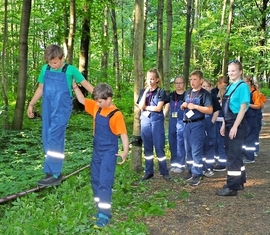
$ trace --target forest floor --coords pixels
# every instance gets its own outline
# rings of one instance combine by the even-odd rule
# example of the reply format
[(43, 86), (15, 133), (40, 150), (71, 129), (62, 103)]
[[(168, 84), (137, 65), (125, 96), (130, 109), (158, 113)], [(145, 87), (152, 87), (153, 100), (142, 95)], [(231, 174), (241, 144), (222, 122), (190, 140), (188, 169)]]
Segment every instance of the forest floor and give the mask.
[[(264, 109), (263, 120), (266, 123), (262, 127), (260, 138), (260, 149), (259, 154), (254, 164), (245, 164), (247, 179), (244, 190), (238, 192), (237, 196), (222, 197), (215, 195), (215, 191), (223, 186), (226, 182), (226, 171), (222, 172), (215, 172), (214, 176), (210, 178), (203, 177), (199, 186), (180, 185), (173, 182), (169, 183), (162, 180), (157, 180), (153, 179), (151, 184), (155, 184), (153, 188), (165, 187), (168, 189), (178, 191), (186, 190), (190, 195), (185, 199), (176, 201), (175, 208), (167, 210), (164, 216), (154, 217), (149, 217), (146, 222), (151, 235), (256, 235), (270, 235), (270, 101), (269, 98)], [(183, 177), (185, 173), (171, 175), (172, 178)]]

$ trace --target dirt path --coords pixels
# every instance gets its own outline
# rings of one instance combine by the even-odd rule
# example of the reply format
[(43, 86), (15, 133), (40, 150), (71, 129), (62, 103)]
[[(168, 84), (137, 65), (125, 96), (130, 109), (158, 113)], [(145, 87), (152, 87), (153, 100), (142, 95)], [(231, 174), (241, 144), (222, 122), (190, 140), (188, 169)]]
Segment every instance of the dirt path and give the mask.
[(221, 188), (226, 181), (226, 172), (216, 172), (212, 178), (204, 178), (199, 186), (194, 187), (187, 185), (183, 186), (176, 183), (166, 184), (164, 182), (164, 186), (173, 190), (179, 190), (179, 194), (184, 189), (190, 193), (188, 199), (176, 201), (176, 207), (172, 210), (168, 210), (164, 216), (160, 217), (153, 217), (148, 220), (147, 223), (152, 235), (256, 235), (270, 235), (270, 139), (270, 100), (268, 99), (263, 115), (263, 121), (267, 124), (262, 127), (260, 138), (260, 152), (254, 164), (246, 164), (247, 181), (244, 191), (239, 191), (237, 196), (233, 197), (222, 197), (214, 195), (217, 188)]

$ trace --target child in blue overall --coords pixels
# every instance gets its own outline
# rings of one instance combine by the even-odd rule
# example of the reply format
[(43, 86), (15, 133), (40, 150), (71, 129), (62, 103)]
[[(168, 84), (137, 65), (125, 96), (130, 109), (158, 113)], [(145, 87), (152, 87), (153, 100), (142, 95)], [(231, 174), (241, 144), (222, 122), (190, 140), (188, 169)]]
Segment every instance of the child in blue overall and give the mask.
[(247, 132), (244, 146), (243, 147), (244, 151), (244, 155), (243, 162), (246, 164), (255, 162), (256, 144), (258, 140), (259, 136), (258, 116), (260, 115), (261, 107), (261, 100), (259, 92), (256, 88), (256, 87), (251, 76), (244, 76), (243, 81), (249, 86), (250, 90), (250, 104), (248, 109), (245, 115), (247, 123)]
[(48, 186), (59, 185), (62, 180), (62, 168), (65, 155), (64, 154), (64, 146), (66, 129), (72, 110), (72, 93), (71, 89), (72, 85), (72, 81), (75, 77), (77, 83), (81, 83), (83, 87), (87, 89), (91, 93), (93, 90), (93, 86), (85, 80), (81, 73), (73, 66), (64, 63), (64, 57), (63, 50), (57, 45), (49, 45), (45, 50), (44, 55), (45, 61), (48, 63), (43, 66), (38, 79), (39, 85), (34, 95), (29, 104), (27, 113), (30, 118), (34, 118), (33, 109), (36, 102), (42, 97), (42, 140), (45, 159), (43, 170), (46, 175), (44, 179), (38, 181), (38, 185)]
[[(219, 114), (219, 112), (221, 108), (217, 98), (214, 94), (211, 94), (212, 98), (213, 108), (213, 113), (209, 115), (210, 114), (205, 114), (205, 127), (206, 137), (204, 142), (203, 155), (204, 170), (203, 171), (204, 176), (208, 177), (212, 177), (214, 174), (213, 170), (215, 162), (215, 145), (217, 137), (216, 132), (216, 121)], [(212, 84), (207, 80), (205, 78), (202, 84), (202, 88), (203, 88), (209, 92), (211, 92)]]
[[(117, 157), (121, 157), (122, 161), (117, 164), (123, 164), (127, 159), (129, 148), (129, 143), (123, 115), (112, 102), (113, 92), (111, 87), (107, 84), (101, 83), (94, 88), (92, 96), (94, 100), (85, 98), (81, 92), (74, 83), (73, 88), (80, 103), (85, 105), (85, 109), (90, 115), (94, 117), (94, 129), (93, 152), (91, 164), (91, 182), (94, 195), (94, 199), (97, 204), (98, 211), (94, 216), (97, 220), (94, 226), (96, 228), (102, 228), (108, 224), (112, 216), (111, 213), (111, 205), (112, 189), (114, 181), (114, 177), (117, 161)], [(123, 153), (118, 153), (118, 136), (120, 136), (123, 146)]]
[(223, 97), (222, 104), (222, 109), (224, 117), (224, 121), (220, 130), (221, 135), (225, 136), (225, 147), (227, 155), (227, 182), (222, 189), (218, 189), (216, 192), (217, 195), (222, 196), (236, 196), (238, 190), (243, 190), (246, 179), (246, 175), (245, 168), (243, 163), (242, 154), (242, 147), (245, 140), (247, 127), (247, 123), (245, 118), (245, 114), (249, 106), (250, 100), (250, 94), (249, 87), (243, 82), (241, 78), (243, 71), (242, 64), (238, 60), (234, 60), (229, 62), (228, 67), (228, 76), (232, 82), (227, 88), (226, 92)]
[(209, 92), (202, 88), (203, 77), (203, 73), (199, 70), (195, 70), (190, 73), (190, 79), (191, 90), (186, 91), (184, 100), (185, 102), (181, 105), (181, 109), (184, 110), (184, 121), (186, 124), (184, 130), (184, 138), (186, 154), (186, 161), (188, 169), (188, 173), (185, 178), (185, 180), (190, 181), (190, 185), (197, 186), (200, 182), (200, 178), (203, 174), (203, 163), (202, 159), (203, 153), (203, 148), (205, 137), (205, 114), (212, 114), (213, 110), (212, 101), (212, 97)]
[(169, 103), (165, 104), (164, 112), (165, 118), (169, 112), (169, 131), (168, 136), (169, 144), (171, 155), (171, 167), (170, 171), (176, 173), (182, 173), (185, 168), (185, 151), (183, 133), (184, 129), (183, 114), (183, 110), (180, 109), (180, 107), (183, 102), (185, 94), (185, 82), (183, 76), (177, 76), (174, 80), (174, 84), (175, 90), (169, 94)]
[(141, 117), (140, 115), (141, 125), (141, 136), (143, 143), (144, 147), (145, 163), (145, 174), (141, 180), (148, 180), (154, 176), (154, 147), (158, 160), (160, 173), (165, 180), (170, 180), (169, 174), (166, 161), (165, 148), (165, 141), (164, 118), (163, 109), (164, 103), (167, 99), (166, 92), (158, 86), (161, 80), (158, 70), (154, 68), (155, 69), (150, 69), (147, 73), (146, 84), (146, 88), (141, 90), (140, 94), (138, 98), (137, 103), (141, 111)]
[[(218, 172), (222, 171), (226, 171), (227, 159), (227, 155), (226, 155), (224, 138), (225, 137), (220, 134), (220, 129), (221, 129), (224, 118), (222, 110), (220, 110), (216, 121), (217, 127), (216, 135), (217, 137), (215, 159), (216, 160), (216, 164), (213, 169), (213, 171), (217, 171)], [(226, 88), (220, 88), (218, 94), (218, 99), (221, 106), (222, 104), (222, 98), (226, 90)]]

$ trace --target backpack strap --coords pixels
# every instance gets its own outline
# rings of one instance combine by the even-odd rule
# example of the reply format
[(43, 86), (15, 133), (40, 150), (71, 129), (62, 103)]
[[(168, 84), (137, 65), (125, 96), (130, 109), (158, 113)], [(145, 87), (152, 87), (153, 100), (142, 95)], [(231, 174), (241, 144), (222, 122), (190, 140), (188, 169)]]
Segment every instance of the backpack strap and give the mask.
[[(241, 82), (237, 84), (237, 85), (234, 89), (230, 94), (229, 97), (233, 96), (232, 95), (238, 87), (239, 86), (243, 83), (244, 83), (242, 80)], [(228, 92), (229, 89), (227, 89), (226, 93), (224, 95)], [(231, 85), (228, 87), (229, 88)]]
[[(109, 119), (118, 111), (120, 110), (118, 109), (114, 109), (116, 110), (111, 111), (107, 116)], [(102, 108), (100, 106), (97, 112), (98, 113), (100, 114)]]
[(50, 70), (51, 67), (48, 63), (46, 70)]

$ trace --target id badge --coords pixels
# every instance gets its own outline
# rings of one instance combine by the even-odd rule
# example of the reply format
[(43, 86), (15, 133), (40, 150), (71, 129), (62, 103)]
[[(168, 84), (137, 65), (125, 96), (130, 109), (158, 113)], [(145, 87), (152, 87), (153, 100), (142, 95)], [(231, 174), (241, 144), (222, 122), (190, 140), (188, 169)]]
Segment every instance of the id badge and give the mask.
[(177, 112), (172, 112), (172, 118), (177, 118)]
[(186, 114), (187, 118), (191, 119), (190, 118), (194, 115), (194, 112), (191, 110), (189, 110)]

